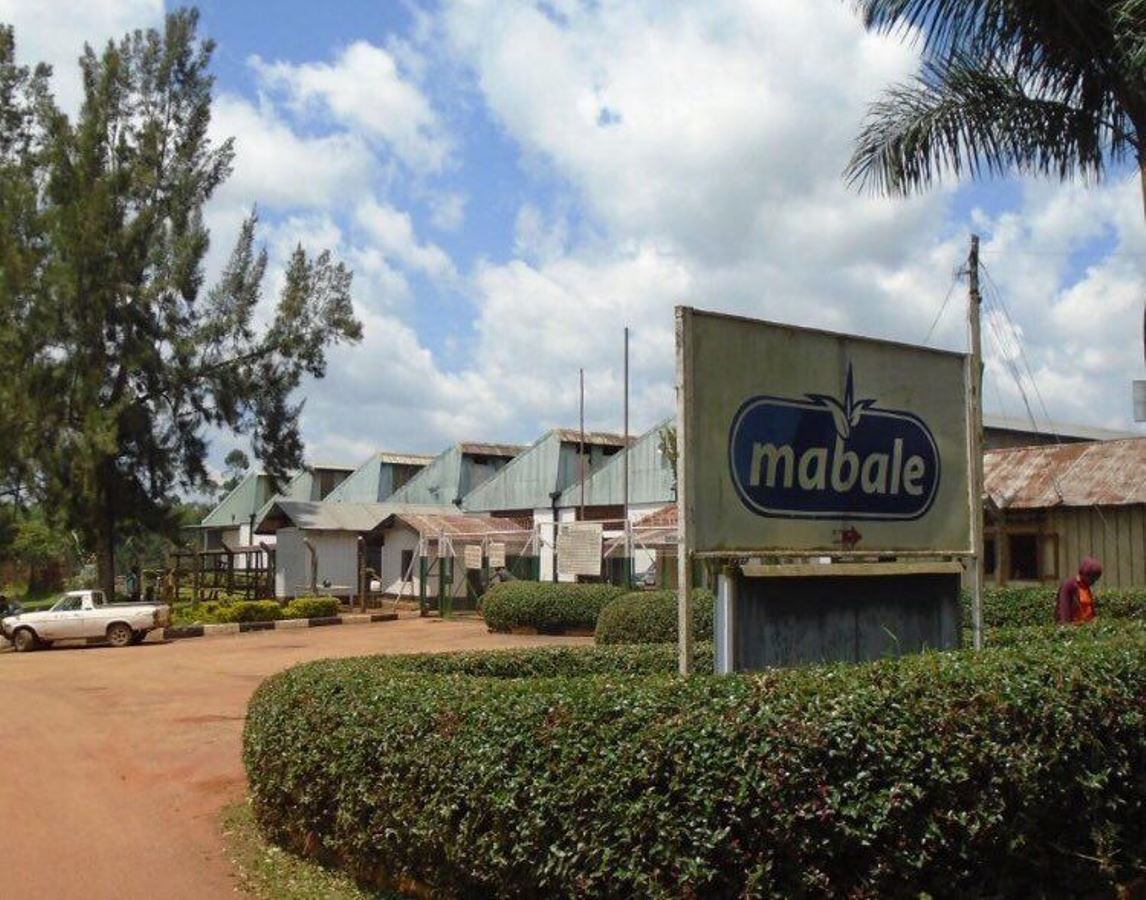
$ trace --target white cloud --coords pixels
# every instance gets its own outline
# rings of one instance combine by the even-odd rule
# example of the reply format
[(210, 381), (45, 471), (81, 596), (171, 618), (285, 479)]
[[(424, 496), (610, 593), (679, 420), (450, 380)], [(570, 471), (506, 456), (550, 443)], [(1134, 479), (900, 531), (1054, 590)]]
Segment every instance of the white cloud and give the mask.
[(428, 199), (431, 223), (438, 229), (442, 231), (457, 231), (464, 222), (467, 199), (465, 195), (457, 192), (447, 191), (443, 192), (439, 191), (431, 194)]
[(386, 50), (364, 41), (358, 41), (345, 48), (333, 63), (313, 62), (297, 65), (285, 62), (266, 62), (256, 56), (250, 61), (266, 90), (280, 92), (294, 109), (300, 112), (317, 110), (361, 134), (384, 143), (411, 169), (421, 172), (435, 172), (441, 169), (449, 155), (449, 141), (431, 104), (415, 84), (403, 76), (395, 56)]
[(82, 3), (69, 3), (65, 11), (60, 4), (37, 0), (0, 0), (0, 22), (15, 26), (18, 59), (24, 64), (49, 63), (54, 69), (53, 92), (60, 107), (69, 114), (77, 112), (83, 97), (78, 62), (86, 41), (98, 52), (108, 40), (120, 40), (128, 31), (159, 25), (163, 14), (163, 0), (88, 0)]
[(409, 214), (392, 206), (381, 204), (372, 198), (358, 204), (355, 213), (356, 222), (376, 245), (388, 256), (399, 261), (406, 266), (434, 278), (451, 278), (454, 274), (453, 264), (443, 250), (433, 243), (419, 243), (414, 233), (413, 225)]
[(567, 5), (564, 25), (533, 4), (461, 1), (449, 5), (446, 28), (452, 50), (470, 58), (486, 102), (527, 154), (539, 154), (581, 190), (587, 204), (611, 228), (677, 244), (704, 258), (737, 258), (777, 231), (770, 210), (813, 193), (829, 193), (844, 223), (861, 200), (847, 193), (840, 179), (863, 103), (882, 84), (907, 72), (914, 55), (899, 45), (865, 36), (847, 5), (832, 1), (799, 4), (719, 2), (684, 6), (649, 3)]
[(265, 102), (257, 106), (235, 95), (224, 94), (215, 99), (211, 131), (216, 140), (234, 137), (236, 151), (235, 172), (218, 193), (222, 201), (284, 209), (303, 207), (330, 208), (360, 195), (364, 187), (369, 185), (376, 168), (376, 160), (361, 137), (344, 132), (311, 137), (300, 134), (281, 118), (271, 105)]
[[(611, 349), (625, 320), (634, 326), (635, 345), (646, 359), (640, 391), (669, 408), (672, 394), (671, 307), (678, 301), (784, 321), (911, 341), (960, 348), (966, 345), (965, 286), (953, 281), (967, 254), (967, 233), (973, 226), (984, 233), (984, 260), (1021, 326), (1026, 353), (1053, 416), (1125, 423), (1126, 381), (1140, 368), (1141, 283), (1132, 266), (1100, 263), (1080, 273), (1071, 255), (1112, 236), (1122, 245), (1143, 233), (1141, 210), (1130, 209), (1136, 184), (1094, 188), (1030, 182), (1017, 208), (996, 216), (977, 212), (971, 221), (950, 221), (952, 187), (903, 202), (855, 194), (840, 177), (867, 105), (885, 86), (914, 70), (915, 52), (897, 40), (868, 36), (847, 4), (824, 0), (796, 4), (719, 0), (705, 5), (546, 3), (453, 0), (444, 10), (444, 51), (469, 61), (480, 97), (520, 150), (527, 171), (549, 170), (574, 190), (576, 215), (594, 227), (570, 236), (562, 212), (529, 201), (520, 207), (515, 225), (515, 260), (483, 265), (475, 279), (480, 310), (474, 368), (496, 382), (515, 364), (523, 417), (569, 407), (559, 386), (582, 363), (609, 373), (602, 386), (614, 389), (619, 357)], [(990, 393), (1012, 415), (1021, 398), (998, 359), (989, 369)], [(1100, 327), (1085, 320), (1106, 315)]]

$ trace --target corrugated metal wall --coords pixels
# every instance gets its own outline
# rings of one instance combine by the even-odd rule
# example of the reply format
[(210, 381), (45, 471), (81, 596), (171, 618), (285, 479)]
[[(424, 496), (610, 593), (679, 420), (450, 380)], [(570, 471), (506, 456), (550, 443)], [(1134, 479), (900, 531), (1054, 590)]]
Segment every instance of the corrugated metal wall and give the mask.
[(1048, 511), (1045, 532), (1058, 534), (1060, 579), (1072, 574), (1083, 557), (1089, 555), (1099, 557), (1105, 570), (1099, 586), (1114, 588), (1146, 587), (1146, 507), (1138, 506), (1073, 508)]

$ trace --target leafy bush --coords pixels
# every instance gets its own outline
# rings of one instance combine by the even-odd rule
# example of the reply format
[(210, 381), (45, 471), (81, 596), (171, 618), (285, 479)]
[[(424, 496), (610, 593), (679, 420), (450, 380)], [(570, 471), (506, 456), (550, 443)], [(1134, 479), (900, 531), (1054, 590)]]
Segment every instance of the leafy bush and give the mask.
[(519, 628), (531, 628), (543, 633), (574, 629), (594, 629), (601, 608), (625, 593), (625, 589), (605, 584), (583, 584), (552, 582), (511, 581), (495, 585), (483, 595), (481, 603), (482, 613), (490, 630), (497, 632), (507, 632)]
[[(1055, 610), (1058, 587), (1048, 586), (986, 588), (983, 599), (983, 622), (985, 627), (1002, 627), (1007, 628), (1050, 624), (1055, 622)], [(1100, 581), (1096, 587), (1096, 611), (1100, 619), (1146, 619), (1146, 589), (1103, 589)], [(963, 618), (965, 627), (971, 626), (971, 603), (969, 593), (963, 593)]]
[(1146, 630), (1132, 626), (1116, 636), (1061, 641), (1057, 636), (1004, 649), (916, 656), (859, 666), (777, 670), (754, 676), (676, 678), (666, 674), (613, 674), (612, 665), (639, 672), (664, 672), (674, 659), (669, 646), (605, 647), (530, 653), (320, 661), (290, 669), (262, 683), (252, 700), (244, 734), (244, 755), (257, 817), (267, 836), (293, 850), (341, 865), (366, 882), (393, 884), (410, 878), (445, 896), (840, 896), (1104, 894), (1146, 865)]
[(217, 612), (217, 616), (220, 622), (230, 623), (275, 621), (283, 617), (283, 609), (276, 600), (262, 600), (260, 601), (245, 601), (220, 605)]
[(176, 603), (172, 612), (172, 622), (174, 626), (236, 623), (237, 622), (270, 621), (283, 618), (282, 608), (277, 601), (267, 600), (254, 602), (228, 598), (224, 600), (205, 601), (198, 604), (188, 603)]
[(289, 619), (298, 619), (321, 618), (336, 616), (341, 612), (341, 603), (337, 598), (330, 596), (315, 596), (313, 597), (299, 597), (290, 601), (282, 610), (282, 618)]
[[(598, 618), (594, 638), (597, 644), (674, 643), (678, 640), (678, 599), (676, 591), (636, 592), (624, 595), (608, 604)], [(714, 595), (709, 590), (701, 588), (693, 590), (693, 640), (708, 641), (713, 640)]]

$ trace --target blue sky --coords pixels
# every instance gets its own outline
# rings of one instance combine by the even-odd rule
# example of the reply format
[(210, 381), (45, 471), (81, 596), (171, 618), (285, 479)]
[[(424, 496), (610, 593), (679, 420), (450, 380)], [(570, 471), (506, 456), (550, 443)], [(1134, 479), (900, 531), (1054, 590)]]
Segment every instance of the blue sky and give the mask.
[[(858, 195), (839, 178), (867, 103), (918, 65), (910, 46), (865, 34), (847, 4), (834, 0), (714, 0), (702, 3), (467, 0), (416, 2), (207, 2), (201, 3), (202, 32), (217, 41), (215, 134), (237, 140), (236, 172), (207, 211), (214, 239), (209, 265), (217, 270), (244, 212), (257, 203), (265, 241), (277, 265), (299, 240), (312, 251), (330, 247), (356, 271), (355, 302), (367, 328), (363, 345), (335, 354), (326, 380), (306, 386), (305, 437), (315, 460), (356, 463), (377, 448), (435, 452), (456, 439), (529, 441), (550, 426), (575, 423), (577, 368), (586, 368), (589, 426), (615, 429), (621, 422), (621, 328), (633, 329), (633, 428), (652, 426), (673, 409), (672, 306), (680, 303), (915, 342), (923, 340), (949, 292), (952, 296), (931, 337), (939, 346), (963, 347), (963, 286), (951, 287), (973, 229), (983, 236), (983, 260), (1012, 318), (987, 310), (987, 410), (1025, 416), (1023, 395), (1057, 420), (1131, 429), (1129, 380), (1143, 376), (1141, 334), (1146, 236), (1139, 186), (1129, 173), (1100, 187), (1017, 180), (939, 189), (903, 202)], [(94, 0), (86, 5), (0, 0), (0, 20), (14, 22), (23, 56), (55, 62), (61, 102), (76, 103), (74, 58), (81, 44), (161, 22), (159, 0)], [(1033, 373), (1021, 392), (1009, 374), (1008, 357)], [(212, 455), (220, 459), (234, 442), (222, 437)]]

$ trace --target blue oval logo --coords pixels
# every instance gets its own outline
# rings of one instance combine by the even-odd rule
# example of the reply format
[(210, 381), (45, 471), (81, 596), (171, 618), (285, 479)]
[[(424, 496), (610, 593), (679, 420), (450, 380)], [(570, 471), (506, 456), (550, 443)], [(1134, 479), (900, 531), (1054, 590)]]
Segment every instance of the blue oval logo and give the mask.
[(879, 408), (873, 399), (854, 400), (851, 369), (849, 365), (844, 399), (811, 393), (801, 400), (761, 396), (748, 399), (736, 413), (730, 428), (729, 461), (732, 479), (739, 497), (748, 509), (760, 516), (817, 519), (910, 520), (923, 516), (933, 504), (940, 481), (940, 456), (929, 427), (911, 412)]

